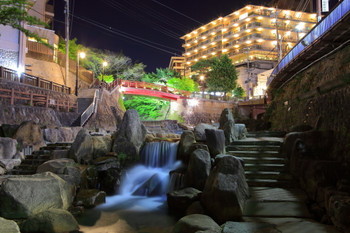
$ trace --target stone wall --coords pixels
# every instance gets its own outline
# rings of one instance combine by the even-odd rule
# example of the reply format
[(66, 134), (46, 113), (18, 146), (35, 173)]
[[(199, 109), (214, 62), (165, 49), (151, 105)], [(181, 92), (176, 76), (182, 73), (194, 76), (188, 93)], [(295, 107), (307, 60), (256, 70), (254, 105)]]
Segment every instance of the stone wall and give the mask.
[(281, 89), (273, 91), (274, 98), (268, 109), (266, 114), (271, 122), (273, 130), (282, 130), (287, 131), (293, 126), (305, 124), (311, 126), (315, 126), (318, 120), (319, 130), (330, 130), (334, 131), (335, 143), (334, 149), (329, 157), (341, 161), (350, 162), (350, 102), (350, 45), (340, 50), (336, 53), (317, 63), (298, 75), (291, 81)]
[(171, 102), (171, 107), (170, 114), (176, 113), (181, 115), (183, 118), (185, 123), (189, 124), (194, 125), (201, 123), (212, 123), (216, 122), (217, 123), (220, 117), (221, 112), (226, 108), (228, 108), (232, 110), (238, 106), (232, 101), (220, 101), (216, 100), (196, 99), (197, 103), (192, 101), (194, 99), (180, 99), (176, 102)]
[(8, 67), (12, 69), (16, 69), (18, 60), (18, 52), (14, 51), (11, 51), (0, 49), (0, 66)]

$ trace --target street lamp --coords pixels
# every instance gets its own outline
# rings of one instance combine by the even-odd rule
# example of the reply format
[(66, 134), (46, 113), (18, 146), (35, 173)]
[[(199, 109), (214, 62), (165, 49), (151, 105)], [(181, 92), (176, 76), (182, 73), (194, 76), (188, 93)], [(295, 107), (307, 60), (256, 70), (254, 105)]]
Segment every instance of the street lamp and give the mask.
[(103, 68), (102, 78), (102, 82), (104, 82), (104, 74), (105, 68), (108, 64), (105, 60), (102, 64)]
[(75, 95), (78, 96), (78, 88), (79, 80), (78, 82), (79, 78), (79, 58), (85, 59), (84, 58), (86, 57), (86, 53), (84, 52), (78, 52), (77, 55), (77, 59), (76, 74), (76, 80)]

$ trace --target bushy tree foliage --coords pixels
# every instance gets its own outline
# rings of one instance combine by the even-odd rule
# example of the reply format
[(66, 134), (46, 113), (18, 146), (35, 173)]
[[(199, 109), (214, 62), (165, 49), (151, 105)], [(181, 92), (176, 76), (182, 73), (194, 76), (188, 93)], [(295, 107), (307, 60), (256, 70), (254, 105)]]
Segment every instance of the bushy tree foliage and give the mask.
[(135, 109), (139, 114), (141, 119), (144, 120), (155, 120), (159, 118), (159, 117), (163, 115), (162, 111), (169, 105), (169, 101), (151, 97), (137, 96), (133, 96), (129, 99), (124, 101), (124, 105), (128, 111), (130, 109)]
[(142, 81), (151, 83), (162, 84), (166, 85), (168, 80), (174, 78), (181, 78), (181, 75), (177, 72), (168, 68), (163, 69), (159, 68), (157, 68), (155, 74), (154, 72), (145, 74), (142, 78)]
[(246, 94), (244, 90), (241, 86), (238, 86), (233, 92), (234, 96), (238, 98), (241, 98), (246, 96)]
[(167, 85), (170, 87), (186, 91), (194, 92), (195, 91), (199, 91), (198, 84), (191, 79), (189, 78), (184, 77), (180, 78), (173, 78), (168, 80)]
[(21, 22), (25, 21), (30, 25), (39, 25), (46, 26), (46, 23), (41, 21), (39, 18), (33, 16), (29, 16), (27, 11), (34, 5), (27, 0), (0, 0), (0, 25), (10, 26), (21, 31), (26, 35), (30, 37), (34, 37), (39, 42), (48, 45), (47, 43), (43, 42), (41, 38), (36, 34), (29, 31), (28, 29), (24, 28)]

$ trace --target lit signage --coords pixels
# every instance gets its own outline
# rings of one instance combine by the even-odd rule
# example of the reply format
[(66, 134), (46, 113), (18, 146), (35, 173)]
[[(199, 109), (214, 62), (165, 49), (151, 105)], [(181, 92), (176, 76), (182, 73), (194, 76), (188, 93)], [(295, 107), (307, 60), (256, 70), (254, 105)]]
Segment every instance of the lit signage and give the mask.
[(322, 12), (329, 12), (329, 0), (322, 0)]

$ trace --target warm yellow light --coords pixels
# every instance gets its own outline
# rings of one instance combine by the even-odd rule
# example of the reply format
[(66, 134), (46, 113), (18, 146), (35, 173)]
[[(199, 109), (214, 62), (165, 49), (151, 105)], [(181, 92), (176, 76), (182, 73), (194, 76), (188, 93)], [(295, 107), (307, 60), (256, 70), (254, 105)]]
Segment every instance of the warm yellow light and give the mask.
[(239, 35), (238, 34), (234, 34), (234, 37), (238, 37)]
[(239, 25), (240, 24), (236, 23), (232, 26), (236, 27), (239, 26)]
[(79, 54), (80, 58), (84, 59), (86, 57), (86, 53), (84, 52), (80, 52)]
[(272, 43), (271, 41), (272, 45), (277, 45), (277, 41), (272, 41)]
[(188, 37), (191, 37), (191, 35), (189, 34), (185, 35)]
[(211, 45), (215, 45), (217, 43), (213, 42), (212, 41)]
[(196, 50), (195, 48), (194, 52), (198, 52), (197, 48)]
[(229, 50), (226, 49), (223, 49), (222, 52), (225, 53)]
[(202, 49), (206, 49), (207, 47), (206, 46), (202, 46)]
[(102, 65), (104, 66), (102, 67), (106, 67), (108, 64), (105, 60)]
[(188, 47), (191, 45), (189, 43), (185, 45)]
[(274, 19), (271, 19), (272, 24), (273, 23), (277, 22), (276, 21), (275, 17)]
[(247, 40), (246, 43), (249, 44), (253, 42), (251, 40)]
[(239, 15), (239, 12), (237, 11), (233, 13), (236, 15)]
[(249, 29), (245, 32), (250, 33), (251, 31), (251, 29)]
[(290, 20), (288, 20), (284, 22), (288, 25), (289, 23), (290, 25)]
[(288, 36), (292, 35), (291, 34), (291, 31), (287, 31), (285, 34)]
[(223, 28), (225, 29), (222, 29), (222, 33), (223, 32), (227, 31), (227, 28)]
[(259, 28), (256, 30), (260, 31), (263, 31), (263, 28)]
[(220, 17), (219, 16), (218, 20), (222, 20), (224, 18)]
[(277, 32), (277, 30), (272, 30), (271, 32), (272, 34), (276, 34)]
[(211, 35), (215, 35), (215, 32), (212, 32)]
[(226, 38), (221, 41), (225, 42), (229, 39)]
[(204, 30), (207, 28), (204, 26), (202, 26), (201, 29)]
[(198, 43), (198, 40), (193, 41), (196, 43)]
[(196, 63), (198, 60), (199, 59), (195, 59)]
[(247, 9), (250, 10), (251, 10), (251, 7), (250, 6), (246, 6)]
[(318, 14), (311, 14), (310, 17), (314, 19), (316, 19), (317, 15)]
[(256, 18), (259, 20), (262, 20), (263, 18), (264, 17), (260, 16)]
[(248, 19), (246, 19), (244, 20), (248, 22), (252, 20), (250, 18), (246, 18)]
[(235, 48), (239, 48), (239, 45), (234, 45)]
[(199, 32), (195, 31), (192, 33), (196, 34)]
[(189, 52), (185, 54), (188, 56), (190, 56), (192, 54)]
[(187, 64), (191, 64), (191, 62), (187, 62)]
[(206, 78), (202, 75), (200, 77), (201, 82), (202, 81)]
[(290, 11), (287, 10), (282, 12), (286, 15), (290, 15)]
[(257, 42), (261, 43), (261, 42), (265, 41), (262, 39), (258, 39)]
[(214, 55), (217, 53), (213, 52), (210, 54)]
[(212, 21), (211, 24), (216, 25), (216, 22), (214, 21)]
[(208, 37), (204, 36), (203, 35), (202, 39), (206, 39)]
[(204, 56), (201, 57), (204, 58), (204, 59), (208, 57), (204, 55)]
[(302, 13), (300, 12), (296, 12), (295, 16), (298, 18), (300, 18), (302, 15)]

